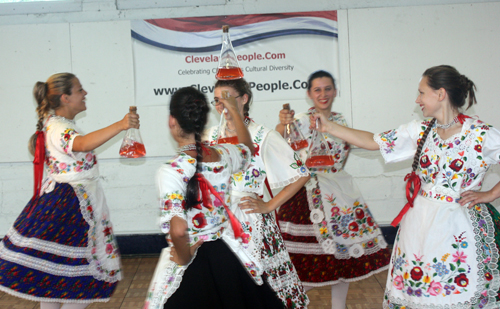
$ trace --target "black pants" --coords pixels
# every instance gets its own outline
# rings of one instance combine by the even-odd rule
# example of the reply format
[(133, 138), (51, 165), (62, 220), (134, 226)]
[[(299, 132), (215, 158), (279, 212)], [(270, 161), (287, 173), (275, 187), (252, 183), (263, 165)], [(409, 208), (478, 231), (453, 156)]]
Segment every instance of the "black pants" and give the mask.
[(255, 283), (236, 256), (222, 240), (204, 242), (199, 249), (195, 259), (185, 272), (180, 286), (173, 295), (169, 298), (164, 307), (169, 309), (200, 308), (254, 309), (269, 308), (284, 308), (283, 304), (269, 285), (265, 282), (260, 286)]

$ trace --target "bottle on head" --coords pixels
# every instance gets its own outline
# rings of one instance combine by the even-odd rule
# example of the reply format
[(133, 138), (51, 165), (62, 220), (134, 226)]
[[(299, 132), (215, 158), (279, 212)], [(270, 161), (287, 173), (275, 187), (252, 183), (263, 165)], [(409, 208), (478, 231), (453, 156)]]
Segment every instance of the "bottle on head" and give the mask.
[(222, 37), (222, 42), (221, 53), (219, 59), (219, 63), (216, 75), (216, 79), (221, 80), (226, 80), (239, 79), (244, 77), (243, 73), (238, 63), (236, 54), (232, 45), (229, 34), (229, 26), (225, 25), (222, 28), (223, 32)]

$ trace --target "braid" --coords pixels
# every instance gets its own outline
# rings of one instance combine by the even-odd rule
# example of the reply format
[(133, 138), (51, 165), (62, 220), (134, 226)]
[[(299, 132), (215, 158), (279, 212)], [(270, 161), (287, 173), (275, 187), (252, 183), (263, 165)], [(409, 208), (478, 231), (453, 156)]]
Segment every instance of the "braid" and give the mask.
[[(46, 116), (48, 114), (49, 106), (46, 99), (47, 89), (47, 84), (39, 81), (35, 85), (33, 90), (33, 94), (37, 102), (36, 112), (38, 116), (38, 120), (36, 126), (36, 131), (41, 131), (43, 128), (43, 120)], [(37, 135), (35, 132), (30, 138), (28, 144), (28, 150), (34, 157), (36, 148)]]
[(423, 145), (424, 145), (428, 135), (433, 126), (436, 121), (436, 118), (433, 118), (424, 132), (420, 140), (419, 141), (418, 145), (413, 161), (412, 167), (412, 171), (416, 171), (417, 168), (419, 163), (419, 159), (422, 151)]
[(200, 203), (199, 196), (199, 184), (196, 175), (201, 172), (201, 163), (203, 158), (202, 155), (201, 138), (201, 134), (195, 132), (196, 157), (196, 171), (194, 176), (190, 178), (188, 182), (186, 194), (186, 202), (185, 209), (188, 210), (194, 206)]
[(38, 115), (37, 129), (38, 131), (42, 130), (43, 126), (43, 120), (46, 116), (48, 113), (50, 108), (46, 98), (47, 92), (47, 87), (48, 89), (47, 83), (41, 82), (40, 81), (35, 84), (33, 91), (33, 94), (37, 102), (38, 107), (37, 105), (36, 111)]
[[(73, 80), (77, 77), (71, 73), (57, 73), (48, 78), (47, 82), (37, 81), (33, 89), (33, 94), (37, 103), (36, 112), (38, 116), (38, 120), (36, 126), (37, 131), (43, 131), (43, 121), (48, 115), (51, 110), (55, 110), (60, 107), (61, 104), (60, 99), (63, 94), (71, 95), (71, 91), (73, 84)], [(29, 139), (28, 148), (30, 153), (34, 155), (36, 146), (36, 133)]]
[(187, 136), (194, 133), (196, 149), (196, 170), (195, 174), (188, 182), (186, 192), (186, 202), (185, 209), (188, 210), (200, 203), (199, 196), (199, 183), (196, 174), (202, 172), (201, 163), (203, 159), (201, 137), (201, 135), (205, 127), (208, 117), (209, 107), (208, 102), (204, 94), (192, 87), (187, 87), (177, 90), (172, 96), (170, 104), (170, 113), (177, 121), (182, 130), (183, 134)]

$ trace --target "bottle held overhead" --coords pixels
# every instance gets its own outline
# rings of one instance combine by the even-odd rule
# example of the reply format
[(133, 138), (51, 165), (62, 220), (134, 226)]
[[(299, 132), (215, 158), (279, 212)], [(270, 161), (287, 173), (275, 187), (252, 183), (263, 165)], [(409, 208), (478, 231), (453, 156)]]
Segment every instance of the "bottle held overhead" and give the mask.
[[(228, 112), (225, 108), (221, 114), (221, 118), (219, 124), (219, 136), (217, 140), (217, 144), (231, 144), (235, 145), (239, 143), (238, 137), (236, 136), (237, 135), (228, 137), (226, 136), (226, 132), (227, 122), (224, 115)], [(231, 96), (230, 95), (228, 91), (222, 91), (221, 95), (223, 99), (227, 99)]]

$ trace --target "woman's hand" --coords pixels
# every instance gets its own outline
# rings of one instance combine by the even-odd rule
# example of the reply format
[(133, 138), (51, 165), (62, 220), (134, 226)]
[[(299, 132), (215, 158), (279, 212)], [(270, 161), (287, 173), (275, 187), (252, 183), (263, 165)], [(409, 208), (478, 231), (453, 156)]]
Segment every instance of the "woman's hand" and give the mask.
[(280, 124), (284, 126), (293, 122), (295, 113), (293, 110), (285, 109), (281, 109), (279, 113)]
[(128, 130), (130, 128), (139, 128), (140, 124), (138, 115), (134, 113), (127, 113), (123, 119), (116, 122), (109, 126), (82, 136), (76, 136), (73, 143), (72, 152), (86, 152), (91, 151), (95, 149), (103, 144), (124, 130)]
[(254, 198), (249, 196), (248, 196), (241, 198), (240, 202), (238, 206), (246, 213), (269, 213), (273, 210), (267, 205), (269, 204), (265, 202), (259, 197)]
[(490, 189), (490, 191), (481, 192), (475, 191), (467, 191), (461, 194), (461, 199), (457, 201), (462, 207), (468, 203), (470, 203), (468, 207), (468, 208), (472, 208), (474, 205), (482, 203), (489, 203), (493, 202), (495, 199)]
[[(222, 103), (224, 108), (227, 109), (229, 115), (231, 115), (234, 113), (239, 114), (240, 112), (237, 102), (235, 97), (231, 97), (228, 91), (222, 91), (221, 96), (221, 98), (219, 98), (219, 103)], [(225, 112), (224, 109), (223, 112)]]
[(322, 133), (329, 133), (334, 130), (334, 126), (335, 124), (331, 121), (328, 120), (323, 114), (319, 113), (316, 113), (310, 116), (310, 128), (311, 130), (315, 130)]
[(139, 115), (135, 113), (131, 113), (126, 114), (122, 120), (120, 121), (123, 130), (127, 130), (131, 128), (134, 128), (139, 129), (140, 125), (139, 119)]
[(182, 261), (177, 252), (175, 248), (176, 247), (171, 247), (170, 255), (171, 254), (170, 260), (171, 260), (180, 265), (185, 265), (189, 263), (194, 255), (194, 254), (199, 247), (203, 244), (203, 240), (199, 240), (199, 241), (192, 246), (191, 246), (189, 250), (190, 252), (190, 257), (188, 261)]

